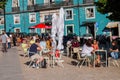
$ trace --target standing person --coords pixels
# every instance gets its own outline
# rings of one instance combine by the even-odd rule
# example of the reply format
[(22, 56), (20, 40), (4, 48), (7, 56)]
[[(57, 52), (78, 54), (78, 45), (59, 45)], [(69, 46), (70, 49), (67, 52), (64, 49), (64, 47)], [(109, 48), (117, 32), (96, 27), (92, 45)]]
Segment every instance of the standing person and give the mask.
[(13, 39), (12, 39), (13, 41), (13, 45), (16, 46), (16, 39), (17, 41), (15, 34), (13, 34)]
[(7, 39), (8, 45), (8, 49), (11, 48), (11, 38), (9, 36)]
[(3, 52), (7, 52), (7, 37), (4, 31), (1, 36), (2, 46), (2, 50)]

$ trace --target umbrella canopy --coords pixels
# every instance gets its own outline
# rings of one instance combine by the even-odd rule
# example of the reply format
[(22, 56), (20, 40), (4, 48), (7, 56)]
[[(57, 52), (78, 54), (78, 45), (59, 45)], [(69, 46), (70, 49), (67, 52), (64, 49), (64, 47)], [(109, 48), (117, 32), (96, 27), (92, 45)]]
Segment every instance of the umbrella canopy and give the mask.
[(47, 28), (44, 26), (47, 26), (43, 23), (41, 23), (36, 25), (35, 24), (34, 28)]
[(63, 41), (64, 29), (64, 9), (62, 8), (60, 8), (59, 14), (58, 25), (57, 23), (58, 27), (57, 25), (58, 30), (57, 35), (58, 33), (58, 44), (57, 49), (61, 50), (62, 48), (63, 50)]
[(110, 22), (105, 26), (108, 28), (114, 28), (118, 27), (119, 22)]
[(51, 26), (47, 26), (46, 24), (45, 28), (47, 29), (51, 29), (53, 27)]
[(50, 29), (53, 27), (51, 26), (46, 25), (43, 23), (39, 23), (41, 24), (38, 24), (29, 28), (30, 29), (40, 28), (41, 30), (41, 28)]
[(103, 32), (111, 32), (111, 28), (109, 28), (105, 27), (102, 31)]

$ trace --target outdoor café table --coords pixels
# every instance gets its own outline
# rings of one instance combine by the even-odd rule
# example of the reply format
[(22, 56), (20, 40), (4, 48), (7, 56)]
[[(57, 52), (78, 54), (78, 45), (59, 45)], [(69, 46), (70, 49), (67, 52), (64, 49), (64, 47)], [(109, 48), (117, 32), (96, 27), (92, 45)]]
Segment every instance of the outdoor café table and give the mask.
[(95, 67), (95, 56), (96, 52), (102, 52), (102, 54), (105, 54), (105, 58), (106, 58), (104, 62), (101, 63), (105, 63), (106, 68), (107, 66), (107, 50), (99, 49), (95, 51), (94, 58), (94, 69)]

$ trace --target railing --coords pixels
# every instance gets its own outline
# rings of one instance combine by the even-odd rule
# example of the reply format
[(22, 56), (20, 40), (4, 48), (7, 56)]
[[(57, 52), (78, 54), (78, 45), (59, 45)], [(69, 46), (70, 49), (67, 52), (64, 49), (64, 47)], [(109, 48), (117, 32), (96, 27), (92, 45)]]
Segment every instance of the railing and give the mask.
[(62, 6), (66, 6), (73, 5), (73, 0), (68, 0), (70, 1), (56, 1), (49, 3), (44, 3), (32, 5), (27, 7), (27, 10), (33, 10), (33, 8), (36, 12), (36, 10), (47, 9), (60, 8)]
[(19, 12), (20, 11), (20, 7), (12, 7), (12, 12)]
[(34, 10), (35, 5), (28, 5), (27, 8), (27, 10)]
[(83, 4), (92, 3), (94, 3), (94, 0), (83, 0)]

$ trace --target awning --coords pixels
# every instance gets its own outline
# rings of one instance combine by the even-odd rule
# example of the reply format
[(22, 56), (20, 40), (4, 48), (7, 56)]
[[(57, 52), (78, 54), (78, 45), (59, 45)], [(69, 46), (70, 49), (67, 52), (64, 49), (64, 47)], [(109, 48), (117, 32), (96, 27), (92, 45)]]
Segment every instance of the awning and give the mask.
[(118, 27), (119, 22), (110, 22), (105, 26), (108, 28), (114, 28)]

